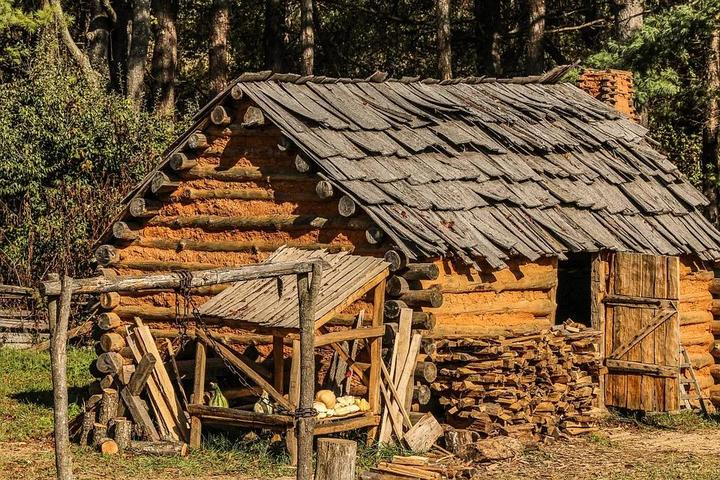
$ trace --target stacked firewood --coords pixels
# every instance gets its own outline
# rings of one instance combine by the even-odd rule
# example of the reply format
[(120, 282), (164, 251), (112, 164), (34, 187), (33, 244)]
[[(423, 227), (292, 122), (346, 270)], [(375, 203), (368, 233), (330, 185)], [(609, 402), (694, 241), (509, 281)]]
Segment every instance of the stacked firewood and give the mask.
[[(107, 313), (99, 316), (96, 321), (98, 359), (90, 368), (97, 380), (90, 385), (90, 397), (86, 400), (84, 410), (77, 422), (77, 438), (80, 444), (94, 446), (106, 455), (125, 451), (165, 455), (183, 455), (187, 452), (188, 422), (181, 400), (176, 394), (176, 383), (172, 382), (150, 330), (139, 321), (135, 327), (124, 326), (116, 315)], [(172, 346), (168, 343), (167, 347), (172, 354)]]
[(475, 339), (442, 339), (434, 341), (426, 350), (434, 351), (431, 357), (438, 367), (438, 375), (431, 388), (439, 403), (445, 410), (447, 423), (457, 428), (474, 430), (486, 436), (503, 434), (529, 440), (540, 440), (544, 437), (557, 437), (563, 434), (573, 435), (594, 430), (594, 404), (599, 391), (597, 379), (600, 363), (596, 345), (600, 333), (577, 324), (568, 324), (538, 334), (513, 338)]

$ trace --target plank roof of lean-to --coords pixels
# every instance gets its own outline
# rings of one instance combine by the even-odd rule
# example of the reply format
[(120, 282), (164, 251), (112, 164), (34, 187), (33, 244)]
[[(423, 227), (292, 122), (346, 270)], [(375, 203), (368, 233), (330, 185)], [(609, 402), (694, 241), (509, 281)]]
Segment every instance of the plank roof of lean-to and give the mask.
[[(243, 74), (199, 113), (193, 130), (201, 128), (209, 112), (236, 84), (305, 156), (316, 163), (321, 174), (357, 202), (391, 239), (413, 258), (456, 255), (472, 265), (479, 256), (495, 267), (503, 267), (509, 257), (519, 255), (531, 260), (544, 256), (562, 256), (568, 252), (611, 250), (671, 255), (694, 254), (703, 260), (720, 260), (720, 233), (700, 213), (707, 201), (656, 148), (646, 129), (569, 83), (555, 83), (566, 71), (560, 67), (543, 76), (514, 79), (461, 78), (442, 82), (414, 78), (388, 79), (380, 73), (363, 80), (310, 77), (266, 72)], [(182, 147), (182, 138), (173, 147)]]
[[(203, 317), (233, 321), (266, 329), (299, 329), (298, 297), (296, 276), (292, 275), (276, 278), (237, 282), (202, 305), (199, 310)], [(289, 247), (282, 247), (272, 254), (264, 263), (318, 260), (323, 261), (322, 279), (316, 306), (315, 321), (320, 320), (349, 299), (355, 299), (356, 293), (364, 294), (364, 289), (370, 284), (377, 284), (388, 275), (388, 263), (381, 258), (353, 255), (347, 252), (329, 253), (324, 250), (305, 250)]]

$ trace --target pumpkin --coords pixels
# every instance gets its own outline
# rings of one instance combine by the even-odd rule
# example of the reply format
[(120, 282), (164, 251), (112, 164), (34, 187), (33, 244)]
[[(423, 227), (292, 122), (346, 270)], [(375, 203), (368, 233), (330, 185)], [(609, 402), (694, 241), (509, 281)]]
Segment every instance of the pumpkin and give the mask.
[(334, 408), (337, 402), (335, 394), (330, 390), (321, 390), (316, 393), (315, 401), (324, 403), (327, 408), (330, 409)]

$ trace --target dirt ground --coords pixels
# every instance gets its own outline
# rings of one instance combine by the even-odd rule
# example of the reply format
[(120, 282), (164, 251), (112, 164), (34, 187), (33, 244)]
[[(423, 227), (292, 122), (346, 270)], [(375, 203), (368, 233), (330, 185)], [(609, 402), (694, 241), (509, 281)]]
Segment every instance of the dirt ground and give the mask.
[[(621, 425), (608, 427), (589, 437), (530, 447), (518, 458), (479, 467), (478, 479), (673, 479), (717, 479), (720, 474), (720, 428), (714, 427), (690, 431), (684, 431)], [(209, 473), (206, 457), (197, 466), (198, 470), (193, 468), (193, 454), (179, 463), (177, 459), (167, 461), (148, 459), (146, 464), (123, 461), (122, 457), (104, 458), (94, 453), (76, 451), (76, 474), (78, 479), (167, 480), (248, 480), (256, 478), (271, 478), (290, 479), (292, 476), (276, 476), (269, 471), (258, 472), (258, 476), (241, 476), (230, 474)], [(15, 443), (0, 443), (0, 479), (37, 480), (52, 478), (53, 464), (52, 446), (51, 442)]]

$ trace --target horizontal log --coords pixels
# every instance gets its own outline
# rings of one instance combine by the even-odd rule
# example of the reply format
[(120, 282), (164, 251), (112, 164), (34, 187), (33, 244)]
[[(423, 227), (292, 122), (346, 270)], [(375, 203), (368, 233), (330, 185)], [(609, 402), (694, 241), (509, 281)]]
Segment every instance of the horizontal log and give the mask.
[(713, 344), (714, 338), (713, 334), (708, 331), (699, 331), (683, 329), (681, 327), (680, 332), (680, 337), (681, 345), (688, 347), (689, 346), (698, 345), (702, 346), (707, 349)]
[(132, 199), (129, 205), (129, 212), (131, 216), (138, 218), (147, 218), (159, 214), (159, 211), (163, 204), (161, 202), (140, 197)]
[(681, 310), (679, 314), (680, 322), (681, 326), (712, 322), (713, 318), (712, 314), (708, 311), (683, 311)]
[(711, 330), (714, 336), (720, 336), (720, 320), (713, 320), (711, 323)]
[(205, 215), (195, 215), (193, 216), (159, 216), (151, 218), (146, 224), (152, 226), (161, 226), (175, 229), (186, 228), (200, 228), (210, 231), (214, 231), (230, 229), (268, 229), (284, 231), (312, 229), (332, 228), (354, 230), (361, 230), (367, 227), (368, 220), (360, 218), (348, 219), (337, 217), (330, 219), (313, 215), (278, 215), (256, 216), (227, 216)]
[(181, 190), (178, 196), (182, 200), (211, 199), (250, 200), (287, 201), (300, 202), (310, 202), (319, 200), (316, 194), (305, 191), (277, 191), (258, 188), (236, 189), (198, 189), (186, 188)]
[(511, 314), (528, 313), (536, 317), (545, 317), (551, 315), (555, 310), (555, 303), (548, 299), (535, 299), (537, 300), (502, 301), (497, 301), (485, 304), (471, 304), (454, 306), (452, 312), (440, 312), (435, 314), (439, 317), (441, 316), (462, 314), (477, 315), (502, 314)]
[(25, 287), (13, 285), (0, 285), (0, 294), (14, 295), (23, 296), (33, 296), (34, 289), (29, 287)]
[(681, 276), (681, 280), (698, 281), (705, 281), (709, 282), (714, 280), (714, 272), (710, 270), (698, 270)]
[(99, 296), (99, 301), (101, 308), (107, 310), (111, 310), (119, 306), (120, 304), (121, 295), (116, 292), (111, 292), (109, 293), (104, 293)]
[(545, 290), (549, 290), (557, 286), (557, 271), (550, 271), (541, 273), (529, 275), (510, 281), (500, 280), (485, 282), (474, 282), (454, 276), (443, 280), (439, 287), (443, 293), (462, 293), (485, 292), (493, 292), (498, 293), (506, 291)]
[(710, 280), (709, 286), (709, 290), (713, 295), (720, 296), (720, 278), (714, 278)]
[(186, 143), (186, 147), (191, 150), (203, 150), (210, 146), (206, 135), (199, 132), (195, 132), (189, 136)]
[(371, 245), (378, 245), (382, 243), (385, 239), (385, 235), (383, 231), (378, 227), (373, 225), (367, 228), (365, 232), (365, 237), (367, 242)]
[(401, 301), (397, 300), (389, 300), (384, 303), (384, 316), (389, 319), (394, 319), (399, 318), (400, 312), (403, 308), (408, 308), (408, 305)]
[(235, 100), (240, 100), (243, 98), (244, 94), (242, 88), (239, 84), (235, 84), (231, 89), (231, 93), (230, 91), (231, 97)]
[(717, 384), (720, 384), (720, 364), (714, 364), (710, 365), (710, 373)]
[(210, 115), (210, 119), (213, 124), (218, 126), (222, 126), (229, 125), (232, 121), (231, 115), (226, 108), (221, 105), (216, 105), (212, 110)]
[(126, 242), (136, 240), (139, 236), (138, 232), (131, 229), (127, 223), (122, 221), (118, 221), (113, 224), (112, 229), (112, 234), (115, 239)]
[(176, 171), (176, 172), (188, 170), (197, 166), (197, 160), (193, 158), (189, 158), (185, 153), (177, 152), (172, 154), (169, 160), (168, 164), (172, 170)]
[(413, 390), (412, 401), (419, 404), (424, 406), (429, 404), (432, 397), (432, 393), (430, 387), (425, 384), (414, 385)]
[[(273, 343), (273, 337), (270, 335), (264, 335), (247, 332), (248, 333), (234, 333), (210, 331), (210, 336), (214, 339), (230, 344), (245, 345), (268, 345)], [(177, 330), (161, 329), (151, 329), (151, 332), (155, 338), (164, 338), (173, 339), (177, 338), (181, 335)], [(195, 330), (193, 327), (187, 329), (186, 335), (192, 339), (196, 339)], [(288, 337), (283, 337), (284, 344), (288, 345), (292, 345), (292, 338)]]
[(306, 174), (312, 171), (313, 167), (313, 164), (302, 156), (298, 154), (294, 157), (293, 163), (296, 170), (301, 173)]
[(191, 251), (214, 252), (273, 252), (283, 246), (289, 246), (300, 249), (309, 250), (317, 250), (324, 249), (333, 253), (354, 249), (353, 245), (349, 243), (342, 244), (322, 243), (309, 243), (295, 240), (285, 241), (264, 241), (260, 240), (248, 241), (237, 241), (233, 240), (219, 241), (203, 241), (184, 239), (147, 238), (143, 237), (132, 244), (137, 246), (167, 250), (180, 251), (187, 250)]
[(437, 264), (431, 263), (411, 263), (406, 266), (405, 270), (398, 273), (407, 280), (436, 280), (439, 275), (439, 268)]
[(99, 265), (103, 266), (107, 266), (119, 261), (120, 256), (118, 250), (114, 246), (105, 244), (106, 245), (100, 245), (95, 251), (95, 259)]
[(406, 268), (408, 263), (408, 259), (407, 255), (403, 251), (397, 250), (388, 250), (384, 256), (384, 260), (390, 264), (389, 268), (391, 272), (395, 272), (402, 269)]
[[(703, 303), (711, 301), (712, 297), (709, 291), (705, 290), (700, 292), (688, 293), (680, 295), (679, 299), (682, 304)], [(679, 307), (683, 309), (683, 306)]]
[(334, 188), (330, 182), (325, 180), (320, 180), (322, 181), (317, 182), (315, 190), (318, 197), (322, 199), (328, 199), (333, 197), (334, 193)]
[(210, 179), (228, 182), (242, 182), (260, 180), (270, 183), (277, 182), (285, 182), (302, 181), (307, 182), (308, 176), (297, 173), (286, 173), (275, 170), (271, 171), (263, 171), (258, 166), (240, 167), (235, 167), (224, 169), (219, 168), (214, 165), (197, 165), (189, 169), (178, 172), (178, 176), (182, 179), (186, 180), (205, 179)]
[(122, 319), (116, 313), (112, 312), (105, 312), (98, 315), (96, 319), (96, 323), (99, 329), (103, 331), (109, 331), (114, 329), (123, 325)]
[(688, 352), (688, 356), (692, 365), (696, 369), (700, 369), (706, 367), (715, 363), (713, 355), (707, 352), (694, 352), (690, 351), (692, 352)]
[(536, 318), (535, 321), (506, 326), (502, 326), (479, 324), (471, 324), (457, 325), (438, 323), (434, 330), (428, 332), (424, 332), (424, 337), (430, 342), (434, 339), (441, 339), (464, 338), (471, 337), (480, 339), (487, 338), (508, 337), (537, 334), (550, 328), (551, 324), (548, 318), (545, 317), (540, 319)]
[(178, 442), (154, 441), (143, 441), (131, 440), (126, 450), (137, 455), (166, 456), (187, 456), (189, 452), (187, 444)]
[(249, 106), (245, 111), (243, 115), (242, 127), (247, 128), (257, 127), (264, 126), (266, 122), (265, 117), (263, 112), (260, 108), (253, 106)]
[(394, 275), (387, 279), (386, 288), (386, 295), (392, 298), (396, 298), (403, 294), (407, 292), (411, 289), (409, 282), (403, 277)]
[(714, 316), (720, 316), (720, 299), (713, 299), (711, 305), (711, 311)]
[(613, 359), (606, 359), (605, 361), (606, 365), (610, 372), (623, 372), (639, 374), (643, 374), (655, 376), (672, 378), (678, 375), (678, 367), (664, 366), (653, 364), (649, 364), (638, 362)]
[[(189, 287), (201, 287), (218, 284), (265, 278), (271, 278), (283, 275), (295, 275), (312, 271), (312, 261), (305, 262), (283, 262), (251, 265), (229, 268), (222, 268), (199, 272), (192, 272)], [(117, 278), (98, 277), (78, 279), (72, 279), (73, 293), (130, 292), (151, 289), (177, 289), (181, 283), (181, 277), (172, 273), (165, 274), (117, 277)], [(56, 296), (60, 294), (60, 281), (49, 281), (40, 282), (40, 293), (47, 296)]]
[(439, 308), (443, 303), (443, 294), (437, 289), (430, 288), (432, 289), (418, 290), (410, 290), (398, 296), (398, 299), (411, 307), (417, 307), (422, 306), (426, 307)]
[(138, 260), (118, 260), (110, 264), (116, 268), (121, 268), (134, 270), (138, 270), (146, 272), (169, 272), (185, 270), (194, 271), (212, 270), (218, 268), (217, 264), (194, 262), (172, 261), (146, 260), (148, 261)]
[[(160, 307), (140, 304), (142, 305), (121, 305), (112, 310), (112, 313), (117, 315), (123, 320), (131, 322), (136, 316), (148, 321), (169, 322), (175, 320), (176, 312), (174, 307)], [(207, 319), (206, 322), (210, 324), (217, 323), (213, 320)], [(181, 318), (185, 318), (181, 313)], [(192, 319), (192, 316), (188, 318)]]
[(180, 186), (180, 182), (176, 180), (171, 180), (169, 176), (163, 172), (156, 172), (151, 182), (151, 192), (157, 195), (166, 194), (174, 191)]
[(434, 314), (429, 312), (423, 312), (413, 311), (412, 316), (412, 329), (430, 330), (434, 329), (436, 325), (436, 318)]
[(316, 347), (358, 339), (382, 337), (384, 334), (385, 330), (384, 326), (375, 326), (377, 327), (356, 328), (328, 333), (326, 334), (315, 336), (315, 345)]
[(347, 218), (356, 215), (360, 210), (356, 203), (351, 197), (347, 195), (343, 195), (339, 200), (338, 205), (338, 211), (340, 215)]
[(294, 147), (293, 141), (283, 134), (281, 134), (277, 145), (277, 149), (283, 152), (284, 152), (288, 151)]
[(200, 418), (211, 417), (217, 419), (223, 418), (242, 421), (250, 424), (261, 425), (288, 426), (294, 423), (293, 417), (286, 415), (260, 414), (254, 412), (250, 412), (229, 408), (216, 407), (194, 404), (188, 405), (188, 412), (191, 416), (195, 416)]

